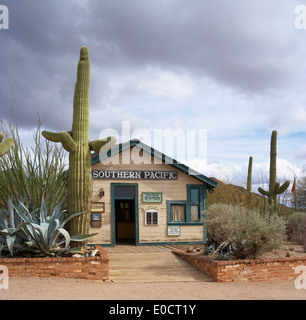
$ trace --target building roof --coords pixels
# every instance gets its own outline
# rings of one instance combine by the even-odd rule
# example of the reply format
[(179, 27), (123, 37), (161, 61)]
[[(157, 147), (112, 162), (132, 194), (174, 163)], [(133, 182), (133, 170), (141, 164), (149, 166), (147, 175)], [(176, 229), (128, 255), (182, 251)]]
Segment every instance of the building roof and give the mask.
[(115, 145), (112, 149), (104, 153), (99, 156), (99, 153), (92, 154), (92, 165), (93, 165), (111, 156), (113, 156), (126, 150), (133, 147), (136, 147), (148, 153), (152, 156), (157, 158), (163, 162), (177, 169), (186, 174), (188, 174), (200, 181), (207, 184), (208, 189), (216, 188), (218, 183), (202, 174), (181, 163), (176, 160), (149, 146), (141, 142), (137, 139), (133, 139), (125, 143)]

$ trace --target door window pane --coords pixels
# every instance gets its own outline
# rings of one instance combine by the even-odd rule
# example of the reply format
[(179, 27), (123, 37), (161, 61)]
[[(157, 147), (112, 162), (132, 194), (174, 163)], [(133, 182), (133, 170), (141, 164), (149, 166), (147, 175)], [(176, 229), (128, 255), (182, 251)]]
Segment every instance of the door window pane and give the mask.
[(133, 187), (125, 186), (119, 187), (115, 187), (115, 197), (118, 198), (134, 198), (135, 196), (135, 188)]

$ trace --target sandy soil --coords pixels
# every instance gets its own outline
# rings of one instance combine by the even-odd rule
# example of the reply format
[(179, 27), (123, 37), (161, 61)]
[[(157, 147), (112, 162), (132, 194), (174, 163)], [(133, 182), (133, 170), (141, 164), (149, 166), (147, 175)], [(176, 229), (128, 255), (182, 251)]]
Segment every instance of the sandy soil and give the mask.
[[(122, 300), (306, 300), (306, 289), (296, 289), (293, 281), (254, 282), (232, 283), (202, 282), (184, 282), (140, 283), (119, 283), (61, 278), (9, 278), (9, 289), (0, 289), (0, 300), (115, 300), (113, 301)], [(264, 257), (278, 257), (293, 256), (302, 256), (306, 255), (301, 247), (287, 243), (280, 249), (269, 253)]]
[(293, 281), (268, 282), (256, 283), (228, 283), (206, 282), (185, 282), (151, 283), (112, 283), (62, 278), (11, 278), (9, 281), (9, 289), (4, 289), (0, 290), (0, 300), (7, 300), (81, 300), (157, 300), (224, 300), (228, 299), (239, 300), (306, 300), (306, 289), (296, 289)]

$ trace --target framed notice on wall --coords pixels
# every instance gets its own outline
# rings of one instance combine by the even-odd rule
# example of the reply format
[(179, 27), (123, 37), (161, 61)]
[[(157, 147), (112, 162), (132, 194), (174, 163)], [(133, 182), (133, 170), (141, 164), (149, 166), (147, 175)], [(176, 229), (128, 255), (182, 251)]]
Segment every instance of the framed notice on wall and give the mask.
[(102, 213), (106, 212), (105, 211), (105, 202), (92, 202), (91, 215), (91, 227), (94, 228), (98, 228), (102, 227)]
[(168, 236), (178, 236), (182, 233), (181, 232), (180, 226), (168, 226)]
[(95, 212), (99, 212), (104, 213), (105, 211), (105, 202), (92, 202), (92, 207), (91, 211)]
[(142, 202), (145, 203), (162, 203), (162, 193), (160, 192), (143, 192), (142, 195)]

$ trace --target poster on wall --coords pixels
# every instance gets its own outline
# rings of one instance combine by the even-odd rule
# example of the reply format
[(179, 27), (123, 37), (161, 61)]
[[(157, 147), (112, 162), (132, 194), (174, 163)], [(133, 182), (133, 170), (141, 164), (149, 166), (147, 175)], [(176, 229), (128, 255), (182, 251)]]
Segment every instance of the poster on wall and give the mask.
[(180, 226), (168, 226), (168, 236), (179, 236), (181, 232)]

